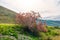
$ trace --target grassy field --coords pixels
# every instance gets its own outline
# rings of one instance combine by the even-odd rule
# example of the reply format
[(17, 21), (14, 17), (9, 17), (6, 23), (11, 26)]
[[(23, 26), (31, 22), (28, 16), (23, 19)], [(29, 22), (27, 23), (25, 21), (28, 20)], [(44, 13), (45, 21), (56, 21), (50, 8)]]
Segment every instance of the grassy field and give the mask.
[(25, 31), (24, 30), (22, 27), (24, 27), (22, 25), (12, 24), (0, 24), (0, 40), (60, 40), (60, 27), (56, 27), (50, 26), (47, 27), (48, 31), (49, 32), (39, 32), (40, 36), (41, 37), (37, 37), (33, 35), (32, 35)]

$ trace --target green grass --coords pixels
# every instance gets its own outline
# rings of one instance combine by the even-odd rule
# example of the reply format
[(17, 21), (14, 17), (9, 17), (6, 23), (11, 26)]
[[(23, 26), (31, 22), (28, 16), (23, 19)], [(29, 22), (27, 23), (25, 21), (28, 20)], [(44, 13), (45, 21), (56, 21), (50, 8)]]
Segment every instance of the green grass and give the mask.
[[(47, 27), (48, 31), (49, 32), (39, 32), (40, 37), (37, 37), (28, 33), (27, 31), (24, 31), (24, 29), (22, 25), (14, 24), (0, 24), (0, 34), (1, 36), (5, 36), (6, 35), (10, 37), (11, 36), (12, 36), (18, 40), (18, 39), (21, 40), (54, 40), (56, 38), (58, 39), (60, 36), (60, 27), (56, 27), (50, 26)], [(0, 38), (1, 40), (13, 40), (9, 38), (9, 39), (6, 37), (4, 38)], [(57, 36), (58, 37), (56, 37), (56, 36)]]

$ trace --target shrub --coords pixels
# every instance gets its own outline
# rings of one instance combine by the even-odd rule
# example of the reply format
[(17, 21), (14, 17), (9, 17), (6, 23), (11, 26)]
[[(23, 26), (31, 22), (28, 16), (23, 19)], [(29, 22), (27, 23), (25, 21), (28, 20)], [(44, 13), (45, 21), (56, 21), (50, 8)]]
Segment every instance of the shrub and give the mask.
[[(38, 24), (36, 22), (37, 18), (41, 18), (40, 14), (33, 11), (26, 13), (20, 13), (18, 14), (17, 12), (16, 17), (16, 23), (19, 24), (23, 25), (25, 30), (26, 27), (27, 31), (30, 30), (32, 33), (37, 34), (35, 33), (41, 31), (46, 32), (47, 32), (47, 30), (45, 26), (46, 26), (46, 23), (42, 24), (41, 20)], [(38, 31), (36, 31), (36, 30), (37, 30)]]

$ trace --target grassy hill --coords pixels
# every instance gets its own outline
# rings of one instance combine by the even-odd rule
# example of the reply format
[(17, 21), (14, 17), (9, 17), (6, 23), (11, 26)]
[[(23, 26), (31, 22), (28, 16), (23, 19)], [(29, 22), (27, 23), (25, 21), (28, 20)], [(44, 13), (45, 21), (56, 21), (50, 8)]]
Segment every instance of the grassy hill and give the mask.
[(15, 16), (16, 12), (14, 12), (8, 9), (1, 6), (0, 7), (0, 23), (14, 23), (15, 21)]

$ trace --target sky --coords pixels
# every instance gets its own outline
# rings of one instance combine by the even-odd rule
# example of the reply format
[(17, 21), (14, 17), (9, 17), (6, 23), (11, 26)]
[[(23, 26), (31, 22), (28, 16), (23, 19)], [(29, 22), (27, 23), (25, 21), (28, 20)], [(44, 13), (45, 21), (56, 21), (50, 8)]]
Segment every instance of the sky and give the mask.
[(27, 12), (32, 10), (33, 11), (39, 12), (43, 18), (44, 19), (49, 19), (56, 20), (60, 20), (60, 0), (0, 0), (0, 6), (3, 6), (16, 12)]

